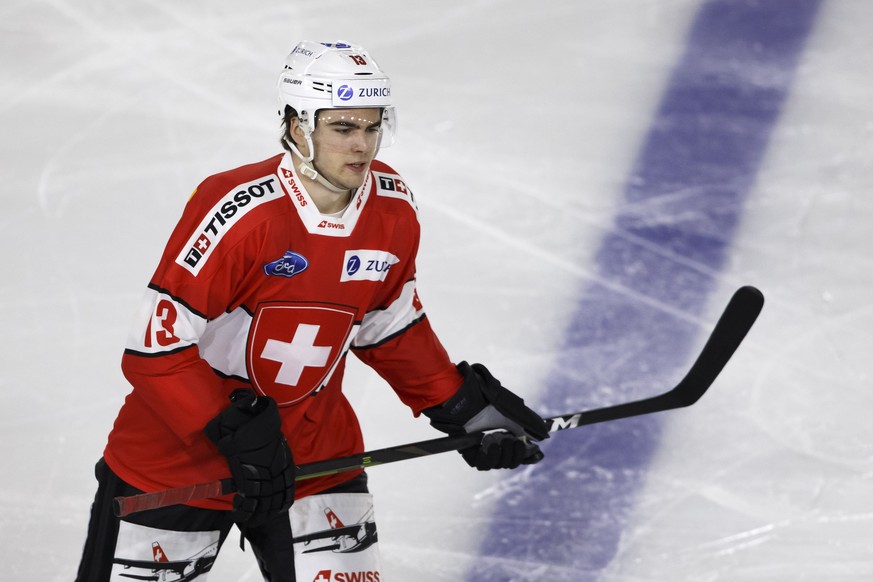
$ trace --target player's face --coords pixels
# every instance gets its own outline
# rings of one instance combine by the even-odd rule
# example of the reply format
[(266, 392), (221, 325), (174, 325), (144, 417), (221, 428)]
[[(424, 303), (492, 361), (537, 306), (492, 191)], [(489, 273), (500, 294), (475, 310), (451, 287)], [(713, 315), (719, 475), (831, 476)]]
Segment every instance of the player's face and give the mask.
[(375, 156), (381, 128), (381, 110), (376, 108), (364, 109), (332, 109), (319, 111), (316, 127), (312, 134), (314, 153), (314, 162), (319, 172), (329, 181), (339, 187), (353, 189), (360, 187), (365, 180), (370, 163)]

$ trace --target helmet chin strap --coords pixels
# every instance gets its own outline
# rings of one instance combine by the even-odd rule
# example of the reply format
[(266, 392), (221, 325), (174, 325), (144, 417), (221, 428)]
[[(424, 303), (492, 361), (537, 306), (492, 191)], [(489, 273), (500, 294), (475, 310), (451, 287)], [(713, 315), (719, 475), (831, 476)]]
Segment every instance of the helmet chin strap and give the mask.
[[(327, 180), (316, 168), (314, 162), (314, 155), (304, 156), (293, 142), (285, 137), (285, 142), (289, 147), (302, 161), (297, 168), (300, 174), (322, 185), (332, 192), (337, 193), (342, 193), (351, 192), (352, 189), (339, 187)], [(314, 152), (314, 150), (309, 130), (305, 132), (307, 145), (310, 152)]]
[(338, 187), (330, 182), (320, 174), (320, 173), (315, 167), (314, 160), (307, 161), (303, 160), (299, 165), (297, 169), (304, 176), (319, 183), (334, 193), (344, 193), (351, 192), (351, 189)]

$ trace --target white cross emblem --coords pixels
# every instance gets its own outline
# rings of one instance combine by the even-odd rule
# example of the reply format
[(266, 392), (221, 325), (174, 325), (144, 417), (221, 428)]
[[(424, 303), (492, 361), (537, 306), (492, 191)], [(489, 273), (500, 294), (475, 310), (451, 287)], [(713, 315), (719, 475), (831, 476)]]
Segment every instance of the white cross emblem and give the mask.
[(290, 343), (269, 339), (266, 343), (260, 357), (269, 360), (279, 362), (281, 366), (275, 380), (276, 383), (292, 386), (296, 386), (300, 379), (305, 367), (324, 367), (327, 363), (331, 350), (330, 346), (315, 346), (315, 340), (320, 327), (319, 325), (300, 324), (297, 329)]

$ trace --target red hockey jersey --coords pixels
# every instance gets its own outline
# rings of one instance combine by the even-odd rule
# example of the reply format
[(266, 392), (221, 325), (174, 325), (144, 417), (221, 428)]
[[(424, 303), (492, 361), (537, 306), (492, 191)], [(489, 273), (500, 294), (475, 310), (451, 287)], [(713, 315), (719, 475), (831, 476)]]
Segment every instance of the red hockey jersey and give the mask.
[[(462, 380), (425, 317), (415, 289), (415, 260), (419, 242), (419, 227), (414, 200), (401, 177), (385, 164), (373, 161), (366, 180), (340, 218), (320, 215), (286, 154), (207, 178), (193, 194), (163, 253), (122, 359), (122, 370), (132, 386), (110, 434), (104, 456), (113, 471), (130, 484), (147, 492), (228, 477), (226, 461), (201, 431), (207, 422), (229, 404), (228, 396), (235, 388), (248, 387), (274, 398), (280, 406), (284, 431), (297, 464), (363, 452), (363, 441), (356, 416), (341, 390), (345, 359), (350, 350), (382, 376), (415, 414), (450, 398)], [(297, 497), (304, 497), (352, 478), (356, 472), (298, 482)], [(206, 508), (230, 509), (230, 497), (193, 504)]]

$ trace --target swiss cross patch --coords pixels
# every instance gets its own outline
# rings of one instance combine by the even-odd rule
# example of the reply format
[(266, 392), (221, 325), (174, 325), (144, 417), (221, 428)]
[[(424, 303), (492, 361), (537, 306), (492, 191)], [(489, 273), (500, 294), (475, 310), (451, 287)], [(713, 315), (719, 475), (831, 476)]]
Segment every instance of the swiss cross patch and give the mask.
[(195, 242), (195, 247), (202, 253), (206, 251), (211, 245), (210, 239), (204, 235), (200, 235), (202, 236)]
[(260, 305), (255, 312), (249, 334), (246, 357), (249, 376), (256, 390), (261, 394), (271, 396), (280, 406), (294, 404), (323, 386), (328, 380), (351, 340), (351, 334), (355, 325), (356, 313), (354, 308), (340, 305), (285, 302), (277, 302)]

